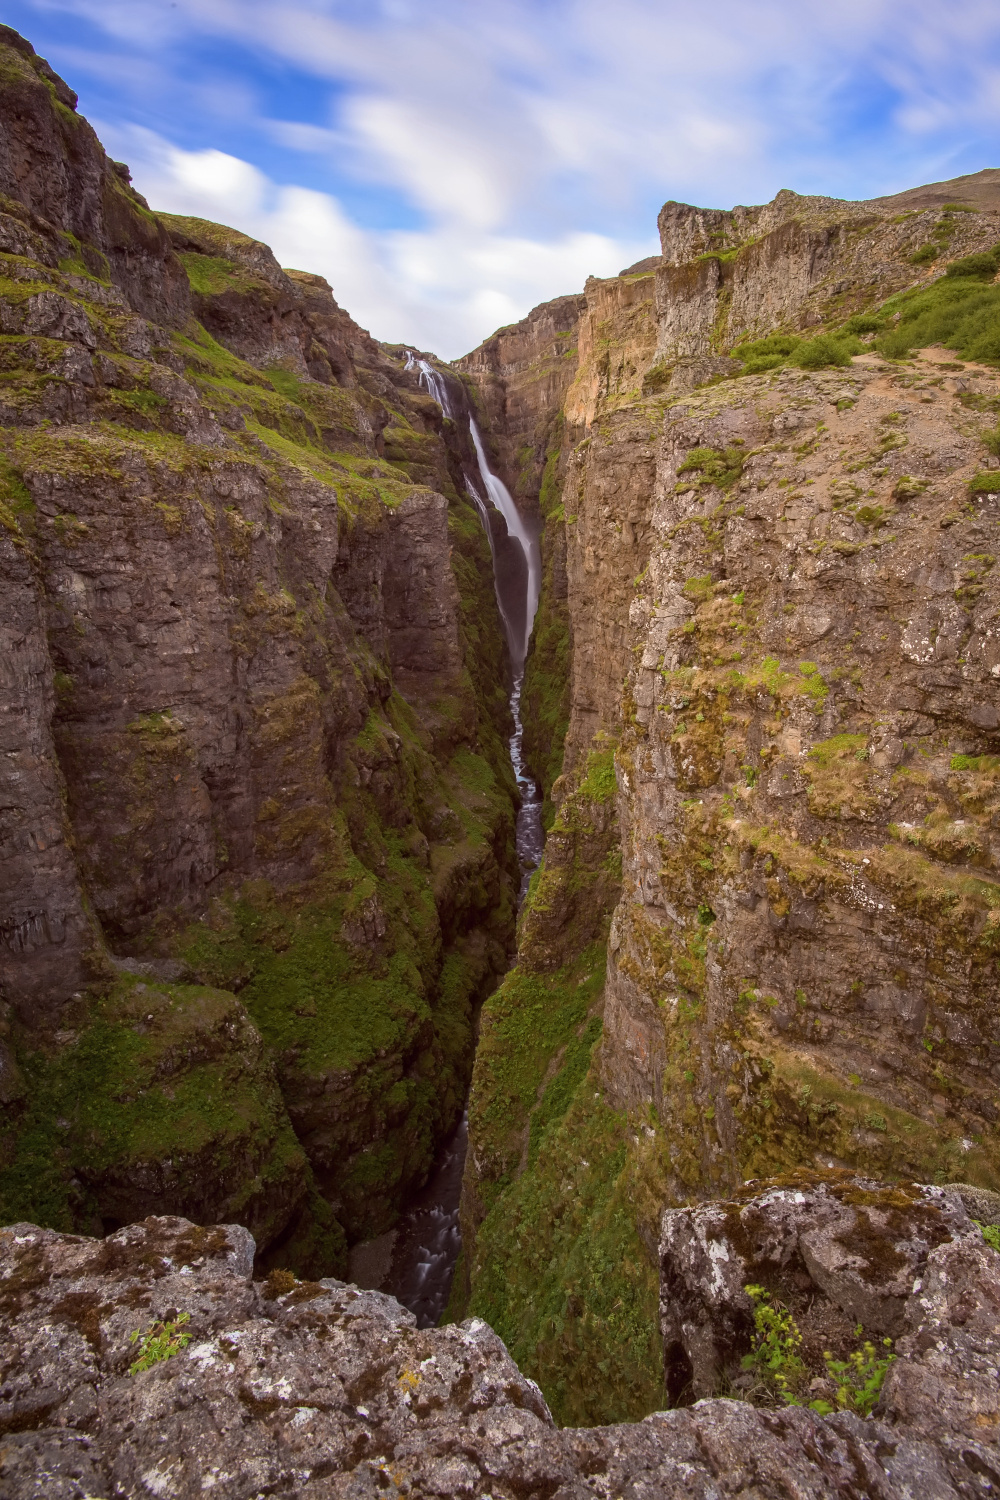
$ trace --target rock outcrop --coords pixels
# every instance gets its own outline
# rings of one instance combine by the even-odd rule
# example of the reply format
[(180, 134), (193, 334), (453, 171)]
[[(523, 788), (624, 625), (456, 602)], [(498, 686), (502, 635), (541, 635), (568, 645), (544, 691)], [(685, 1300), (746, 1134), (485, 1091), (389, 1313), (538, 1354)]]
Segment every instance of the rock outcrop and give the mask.
[[(536, 1385), (524, 1377), (492, 1330), (480, 1320), (422, 1332), (394, 1299), (333, 1280), (299, 1281), (285, 1271), (253, 1283), (254, 1242), (240, 1226), (198, 1227), (179, 1218), (152, 1217), (101, 1240), (61, 1235), (22, 1223), (0, 1232), (0, 1298), (7, 1335), (0, 1386), (0, 1482), (8, 1498), (150, 1496), (182, 1500), (211, 1491), (238, 1500), (276, 1492), (300, 1497), (430, 1495), (565, 1500), (590, 1496), (785, 1496), (972, 1497), (999, 1483), (997, 1384), (1000, 1257), (970, 1222), (956, 1191), (908, 1186), (893, 1188), (843, 1175), (839, 1178), (753, 1186), (735, 1201), (665, 1216), (663, 1304), (668, 1350), (687, 1349), (701, 1376), (700, 1350), (748, 1346), (732, 1329), (747, 1317), (741, 1277), (752, 1269), (807, 1301), (803, 1281), (843, 1323), (885, 1304), (896, 1348), (872, 1418), (847, 1409), (825, 1416), (801, 1404), (760, 1408), (740, 1399), (704, 1399), (633, 1424), (558, 1430)], [(812, 1318), (828, 1337), (832, 1323), (811, 1305)]]
[(0, 350), (4, 373), (0, 405), (0, 629), (3, 639), (3, 857), (0, 861), (0, 1213), (94, 1232), (160, 1211), (246, 1223), (263, 1253), (317, 1273), (340, 1266), (344, 1241), (385, 1230), (460, 1114), (473, 1052), (472, 1010), (508, 963), (518, 872), (513, 842), (515, 788), (507, 751), (509, 666), (495, 602), (489, 544), (461, 484), (468, 448), (405, 366), (404, 350), (384, 350), (340, 308), (322, 277), (281, 269), (267, 247), (227, 227), (152, 213), (75, 109), (75, 97), (20, 36), (0, 32)]

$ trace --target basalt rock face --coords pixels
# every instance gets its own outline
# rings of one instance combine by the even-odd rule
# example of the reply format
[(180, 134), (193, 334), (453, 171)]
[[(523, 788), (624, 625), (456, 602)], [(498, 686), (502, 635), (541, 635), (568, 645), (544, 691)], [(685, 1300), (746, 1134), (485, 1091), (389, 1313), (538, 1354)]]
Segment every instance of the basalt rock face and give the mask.
[(562, 297), (540, 305), (518, 323), (502, 329), (469, 354), (454, 362), (454, 367), (470, 378), (495, 447), (498, 472), (512, 494), (530, 508), (536, 500), (544, 464), (553, 442), (553, 425), (563, 409), (565, 395), (577, 372), (579, 322), (586, 300), (580, 295)]
[[(574, 858), (590, 848), (592, 882), (621, 857), (621, 894), (610, 921), (599, 1045), (590, 1071), (563, 1072), (585, 1033), (578, 1015), (547, 1040), (543, 1066), (504, 1121), (494, 1095), (517, 1070), (484, 1049), (474, 1079), (469, 1184), (469, 1244), (479, 1234), (469, 1308), (488, 1315), (563, 1418), (592, 1421), (649, 1411), (657, 1391), (649, 1340), (660, 1206), (735, 1191), (746, 1178), (799, 1168), (856, 1167), (879, 1175), (996, 1186), (999, 1109), (995, 1023), (1000, 892), (997, 843), (998, 709), (996, 418), (1000, 397), (996, 368), (931, 346), (898, 360), (875, 352), (912, 291), (934, 288), (948, 266), (1000, 242), (995, 171), (865, 204), (779, 196), (771, 205), (722, 213), (668, 203), (661, 216), (662, 261), (586, 287), (577, 378), (566, 394), (562, 440), (544, 505), (543, 553), (558, 559), (540, 609), (561, 609), (566, 627), (563, 773), (551, 793), (574, 825)], [(551, 846), (521, 919), (523, 968), (551, 953), (568, 985), (596, 966), (575, 967), (573, 891), (585, 891), (556, 812)], [(747, 337), (835, 335), (855, 312), (875, 313), (893, 299), (837, 364), (782, 365), (751, 372), (738, 347)], [(603, 846), (581, 833), (579, 790), (613, 754), (619, 833)], [(601, 1408), (573, 1406), (587, 1367), (605, 1361)], [(517, 1046), (516, 990), (507, 985), (494, 1002), (512, 1053)], [(502, 1133), (517, 1118), (530, 1146), (513, 1163)], [(539, 1293), (518, 1268), (539, 1237)], [(517, 1053), (526, 1070), (539, 1053), (535, 1035)]]
[(486, 537), (460, 483), (468, 457), (397, 351), (382, 349), (339, 308), (322, 277), (280, 270), (267, 247), (222, 226), (152, 214), (74, 111), (71, 93), (13, 32), (0, 37), (0, 283), (3, 734), (0, 1099), (1, 1213), (89, 1231), (163, 1211), (246, 1222), (263, 1253), (318, 1272), (337, 1268), (344, 1240), (385, 1229), (459, 1114), (472, 1057), (472, 1008), (507, 964), (517, 879), (506, 695), (509, 677)]
[[(949, 377), (927, 359), (898, 370), (865, 356), (844, 372), (743, 379), (688, 398), (662, 418), (670, 468), (657, 467), (649, 583), (631, 604), (639, 649), (620, 758), (626, 893), (615, 917), (605, 1033), (605, 1078), (618, 1103), (653, 1099), (664, 1123), (677, 1192), (813, 1158), (857, 1161), (884, 1171), (958, 1174), (969, 1161), (987, 1185), (995, 1185), (995, 872), (996, 594), (992, 580), (995, 499), (968, 499), (968, 481), (985, 456), (974, 404), (998, 389), (994, 371), (970, 367)], [(688, 483), (680, 471), (691, 448), (716, 443), (740, 454), (741, 477), (730, 488)]]
[[(254, 1242), (238, 1225), (199, 1228), (178, 1218), (152, 1217), (101, 1240), (54, 1234), (24, 1223), (0, 1232), (0, 1292), (7, 1338), (0, 1391), (0, 1479), (9, 1498), (150, 1495), (184, 1500), (210, 1490), (238, 1500), (269, 1492), (311, 1496), (447, 1495), (564, 1500), (594, 1496), (783, 1496), (970, 1497), (990, 1492), (998, 1472), (996, 1389), (1000, 1255), (985, 1244), (953, 1191), (847, 1180), (758, 1185), (739, 1200), (665, 1218), (664, 1230), (664, 1321), (684, 1311), (679, 1338), (696, 1325), (703, 1345), (742, 1346), (727, 1330), (742, 1292), (734, 1271), (751, 1265), (783, 1288), (839, 1256), (850, 1268), (820, 1299), (847, 1323), (856, 1315), (844, 1287), (872, 1285), (863, 1273), (880, 1251), (906, 1264), (895, 1352), (873, 1417), (846, 1410), (824, 1417), (803, 1405), (763, 1408), (738, 1399), (704, 1399), (688, 1409), (662, 1410), (641, 1423), (558, 1430), (537, 1386), (522, 1374), (495, 1333), (481, 1319), (422, 1332), (394, 1299), (330, 1279), (298, 1282), (287, 1272), (253, 1283)], [(866, 1223), (859, 1256), (847, 1233), (854, 1215)], [(161, 1340), (156, 1361), (136, 1338), (151, 1333)]]

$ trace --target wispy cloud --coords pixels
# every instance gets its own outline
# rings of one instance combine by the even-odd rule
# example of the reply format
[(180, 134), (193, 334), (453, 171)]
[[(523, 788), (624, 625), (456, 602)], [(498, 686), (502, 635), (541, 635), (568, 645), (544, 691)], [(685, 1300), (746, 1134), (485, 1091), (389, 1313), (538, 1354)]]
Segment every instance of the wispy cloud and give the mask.
[(543, 297), (578, 287), (587, 271), (606, 274), (653, 248), (655, 209), (667, 196), (720, 205), (765, 200), (780, 187), (864, 197), (991, 164), (1000, 112), (1000, 10), (983, 0), (948, 7), (932, 0), (717, 0), (712, 6), (677, 0), (501, 0), (477, 7), (468, 0), (58, 0), (11, 0), (4, 10), (86, 93), (89, 82), (102, 116), (130, 135), (115, 150), (132, 158), (138, 184), (165, 209), (191, 202), (275, 242), (281, 258), (325, 272), (350, 310), (384, 337), (405, 338), (455, 354)]
[(496, 327), (515, 320), (536, 303), (581, 288), (587, 275), (608, 276), (650, 250), (650, 241), (629, 241), (576, 230), (547, 241), (483, 230), (465, 223), (443, 222), (419, 231), (368, 231), (351, 220), (333, 195), (299, 187), (277, 185), (252, 164), (216, 149), (186, 152), (144, 128), (125, 130), (98, 120), (98, 129), (114, 154), (131, 162), (135, 181), (161, 211), (204, 217), (236, 227), (270, 245), (281, 264), (325, 274), (342, 305), (363, 325), (384, 341), (404, 341), (451, 358), (467, 351)]

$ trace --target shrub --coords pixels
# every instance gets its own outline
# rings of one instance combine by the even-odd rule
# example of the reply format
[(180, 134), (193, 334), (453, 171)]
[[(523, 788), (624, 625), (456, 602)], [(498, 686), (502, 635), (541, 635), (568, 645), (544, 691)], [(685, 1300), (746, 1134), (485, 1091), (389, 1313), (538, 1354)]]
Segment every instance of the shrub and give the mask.
[(787, 358), (802, 341), (797, 336), (789, 334), (775, 334), (763, 338), (746, 342), (735, 347), (732, 351), (732, 357), (744, 361), (743, 375), (762, 373), (779, 367), (787, 362)]
[(785, 357), (778, 355), (752, 357), (746, 360), (741, 374), (748, 375), (763, 373), (781, 367), (787, 362)]
[(944, 276), (925, 287), (892, 299), (882, 311), (898, 311), (899, 322), (876, 337), (875, 346), (887, 358), (904, 358), (915, 348), (940, 344), (961, 354), (966, 359), (990, 362), (1000, 362), (1000, 288), (984, 284), (976, 275), (961, 275), (954, 277)]
[(852, 355), (861, 351), (863, 347), (858, 339), (849, 335), (822, 334), (800, 344), (793, 354), (790, 362), (803, 369), (817, 369), (829, 366), (844, 367), (850, 365)]
[(855, 335), (877, 332), (883, 327), (883, 320), (880, 315), (871, 313), (858, 313), (849, 318), (840, 331), (844, 334)]
[(922, 265), (927, 264), (936, 260), (940, 252), (937, 246), (927, 242), (909, 257), (909, 262), (914, 265)]
[(991, 280), (1000, 268), (1000, 244), (989, 251), (973, 254), (955, 261), (948, 265), (945, 271), (946, 277), (975, 277), (981, 279)]
[(789, 334), (774, 334), (763, 338), (742, 343), (732, 350), (732, 357), (745, 360), (753, 358), (773, 356), (787, 357), (802, 340), (797, 336)]
[(677, 470), (678, 476), (690, 473), (698, 473), (702, 477), (696, 482), (702, 485), (713, 485), (727, 489), (741, 477), (745, 455), (743, 446), (734, 444), (721, 449), (698, 447), (692, 450)]

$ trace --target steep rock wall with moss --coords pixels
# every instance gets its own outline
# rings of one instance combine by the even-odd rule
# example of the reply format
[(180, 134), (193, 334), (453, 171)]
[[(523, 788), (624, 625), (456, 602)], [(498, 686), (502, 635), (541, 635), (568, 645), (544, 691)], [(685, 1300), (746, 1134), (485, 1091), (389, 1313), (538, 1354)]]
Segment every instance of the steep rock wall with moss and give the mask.
[(281, 271), (267, 247), (223, 226), (153, 215), (75, 111), (75, 97), (19, 37), (1, 35), (0, 410), (4, 764), (0, 1029), (0, 1213), (67, 1228), (107, 1227), (159, 1211), (247, 1223), (267, 1257), (316, 1274), (341, 1266), (344, 1241), (386, 1229), (459, 1115), (472, 1062), (474, 1007), (508, 965), (516, 884), (506, 654), (494, 597), (489, 542), (459, 484), (468, 455), (395, 350), (384, 350), (347, 317), (320, 276)]
[(531, 513), (537, 500), (543, 466), (552, 443), (553, 427), (577, 370), (579, 320), (584, 307), (584, 297), (572, 294), (537, 306), (522, 321), (499, 330), (470, 354), (454, 362), (454, 367), (468, 379), (477, 402), (481, 425), (487, 429), (495, 454), (498, 473), (519, 503)]
[[(870, 204), (841, 204), (781, 194), (770, 206), (721, 214), (668, 204), (662, 213), (663, 263), (586, 287), (578, 374), (566, 397), (560, 451), (550, 457), (542, 552), (565, 568), (548, 572), (549, 610), (563, 604), (570, 650), (563, 768), (546, 855), (521, 917), (519, 964), (487, 1006), (474, 1079), (466, 1195), (469, 1306), (494, 1321), (565, 1421), (636, 1417), (664, 1403), (656, 1346), (656, 1231), (662, 1207), (729, 1191), (748, 1177), (801, 1167), (859, 1166), (887, 1176), (998, 1185), (997, 1011), (1000, 886), (996, 840), (1000, 664), (995, 573), (1000, 511), (996, 172)], [(580, 788), (604, 746), (614, 746), (616, 828), (581, 802)], [(611, 916), (607, 949), (592, 928), (575, 934), (571, 889), (590, 883), (590, 910)], [(617, 850), (621, 863), (621, 897), (600, 876)], [(587, 1067), (580, 1051), (600, 1031)]]

